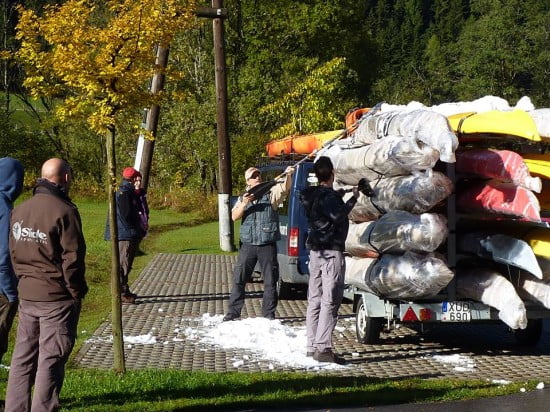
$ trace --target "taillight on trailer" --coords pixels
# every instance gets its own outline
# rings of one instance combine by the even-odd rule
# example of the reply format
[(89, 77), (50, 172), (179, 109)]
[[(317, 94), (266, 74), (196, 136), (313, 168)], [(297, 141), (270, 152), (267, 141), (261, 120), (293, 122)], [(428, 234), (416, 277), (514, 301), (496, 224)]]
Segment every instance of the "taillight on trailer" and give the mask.
[(422, 321), (427, 321), (432, 320), (432, 311), (428, 308), (421, 308), (419, 312), (419, 320)]
[(298, 246), (299, 242), (299, 229), (297, 228), (290, 228), (289, 234), (288, 237), (288, 255), (291, 256), (298, 256), (299, 250)]
[(411, 306), (409, 306), (402, 319), (403, 322), (416, 322), (419, 320), (414, 310)]

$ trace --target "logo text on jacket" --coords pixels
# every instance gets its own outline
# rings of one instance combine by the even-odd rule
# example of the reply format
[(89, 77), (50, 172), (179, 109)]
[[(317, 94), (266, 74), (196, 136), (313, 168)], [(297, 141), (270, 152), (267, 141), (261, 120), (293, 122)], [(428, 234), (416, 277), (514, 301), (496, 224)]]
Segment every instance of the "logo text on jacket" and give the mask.
[(46, 234), (38, 229), (34, 229), (29, 227), (23, 227), (22, 225), (23, 221), (19, 221), (14, 223), (12, 227), (12, 234), (16, 241), (36, 242), (37, 243), (48, 244), (48, 239)]

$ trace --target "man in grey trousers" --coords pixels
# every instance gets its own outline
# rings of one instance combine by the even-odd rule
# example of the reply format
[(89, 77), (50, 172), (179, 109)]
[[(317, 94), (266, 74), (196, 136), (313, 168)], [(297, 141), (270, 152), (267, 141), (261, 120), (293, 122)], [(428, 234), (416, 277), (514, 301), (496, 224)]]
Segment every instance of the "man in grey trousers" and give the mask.
[(332, 335), (338, 319), (338, 310), (343, 298), (345, 268), (344, 249), (349, 226), (348, 215), (356, 203), (358, 195), (357, 187), (353, 189), (353, 196), (344, 204), (341, 195), (332, 188), (334, 180), (334, 169), (330, 158), (322, 156), (314, 164), (314, 171), (320, 186), (310, 186), (302, 191), (300, 200), (304, 207), (308, 220), (308, 234), (305, 246), (310, 250), (308, 296), (308, 303), (306, 315), (307, 355), (320, 362), (344, 364), (345, 360), (333, 352)]
[[(62, 159), (51, 158), (42, 165), (41, 178), (37, 180), (32, 197), (14, 209), (11, 218), (10, 251), (13, 268), (18, 279), (19, 305), (19, 321), (16, 340), (9, 373), (5, 406), (5, 411), (12, 412), (41, 411), (53, 411), (59, 409), (59, 396), (63, 383), (66, 363), (75, 343), (82, 299), (88, 290), (85, 278), (85, 257), (86, 249), (79, 212), (68, 196), (72, 173), (69, 164)], [(34, 390), (31, 401), (32, 386)]]

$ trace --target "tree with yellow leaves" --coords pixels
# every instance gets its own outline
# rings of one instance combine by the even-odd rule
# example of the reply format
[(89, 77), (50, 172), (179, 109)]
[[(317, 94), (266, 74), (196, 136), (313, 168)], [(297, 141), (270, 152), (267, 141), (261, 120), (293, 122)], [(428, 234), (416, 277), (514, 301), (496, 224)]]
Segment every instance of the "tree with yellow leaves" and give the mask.
[(114, 369), (118, 372), (125, 372), (122, 332), (119, 272), (118, 232), (116, 221), (116, 202), (117, 178), (114, 146), (117, 127), (127, 115), (154, 104), (160, 104), (165, 95), (149, 93), (148, 82), (162, 68), (155, 66), (155, 46), (168, 47), (177, 32), (190, 28), (195, 22), (194, 14), (195, 0), (68, 0), (61, 5), (46, 6), (40, 15), (23, 7), (18, 8), (20, 14), (16, 38), (22, 43), (14, 57), (24, 66), (26, 76), (23, 84), (33, 97), (55, 97), (59, 103), (55, 108), (55, 116), (62, 121), (72, 118), (85, 118), (92, 131), (105, 135), (109, 181), (108, 187), (112, 261), (111, 274), (111, 287), (113, 302), (113, 315)]

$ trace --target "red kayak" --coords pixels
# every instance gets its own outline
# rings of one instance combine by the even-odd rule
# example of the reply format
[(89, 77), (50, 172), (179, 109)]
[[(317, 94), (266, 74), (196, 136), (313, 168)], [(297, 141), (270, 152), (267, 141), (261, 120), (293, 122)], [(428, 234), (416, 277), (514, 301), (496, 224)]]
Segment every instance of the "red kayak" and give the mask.
[(475, 150), (467, 150), (456, 153), (456, 171), (462, 173), (475, 175), (488, 178), (495, 178), (501, 180), (508, 181), (536, 192), (540, 192), (542, 184), (540, 178), (531, 176), (528, 167), (521, 155), (515, 152), (507, 150), (500, 150), (479, 149)]
[(460, 211), (467, 212), (481, 212), (492, 214), (504, 215), (536, 222), (540, 222), (540, 205), (534, 193), (526, 188), (509, 183), (495, 180), (491, 180), (486, 182), (473, 182), (467, 187), (457, 189), (457, 206)]

